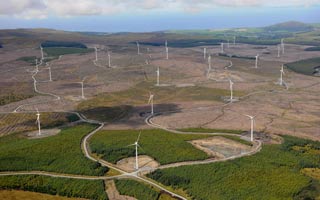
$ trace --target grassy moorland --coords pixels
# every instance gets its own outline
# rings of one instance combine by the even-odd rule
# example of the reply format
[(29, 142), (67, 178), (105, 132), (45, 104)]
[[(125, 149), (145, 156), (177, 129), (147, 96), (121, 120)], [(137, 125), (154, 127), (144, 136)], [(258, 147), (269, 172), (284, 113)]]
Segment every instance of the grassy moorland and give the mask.
[(319, 67), (320, 65), (320, 58), (310, 58), (312, 59), (308, 59), (295, 62), (286, 64), (287, 68), (295, 72), (303, 74), (312, 76), (315, 71), (314, 67)]
[[(90, 118), (99, 120), (103, 121), (107, 121), (124, 116), (135, 106), (146, 105), (149, 97), (149, 92), (152, 91), (155, 95), (155, 108), (157, 108), (159, 104), (166, 105), (170, 105), (174, 106), (174, 103), (178, 101), (222, 101), (222, 96), (228, 96), (230, 92), (227, 90), (215, 88), (209, 88), (197, 86), (195, 87), (185, 87), (181, 88), (171, 87), (155, 87), (153, 82), (140, 82), (135, 86), (127, 90), (111, 93), (100, 94), (93, 98), (83, 102), (79, 104), (78, 109), (83, 113)], [(241, 91), (235, 91), (235, 95), (240, 96), (244, 95), (245, 93)], [(104, 108), (107, 112), (109, 109), (108, 116), (103, 110)]]
[(320, 143), (292, 137), (285, 136), (283, 145), (265, 145), (260, 153), (249, 157), (245, 157), (231, 161), (226, 162), (195, 166), (186, 166), (155, 171), (148, 176), (166, 185), (176, 188), (183, 188), (188, 194), (196, 199), (257, 199), (266, 200), (273, 199), (277, 200), (296, 199), (316, 199), (320, 197), (320, 184), (319, 180), (306, 175), (300, 171), (306, 169), (320, 169)]
[[(149, 155), (159, 162), (161, 164), (165, 164), (183, 161), (198, 160), (202, 160), (208, 158), (207, 154), (193, 147), (188, 141), (201, 138), (210, 137), (205, 135), (181, 135), (175, 134), (161, 130), (155, 130), (145, 130), (141, 131), (140, 144), (142, 148), (139, 152), (139, 154)], [(115, 163), (121, 159), (134, 156), (134, 147), (126, 147), (130, 144), (134, 143), (139, 135), (139, 131), (129, 130), (107, 130), (99, 132), (93, 136), (90, 142), (90, 147), (93, 152), (102, 155), (102, 158), (110, 162)]]
[(103, 166), (84, 157), (83, 153), (80, 146), (82, 138), (91, 131), (96, 128), (96, 126), (87, 124), (81, 124), (73, 127), (64, 128), (58, 135), (40, 139), (29, 139), (24, 137), (20, 134), (16, 134), (5, 136), (0, 138), (0, 171), (30, 171), (34, 170), (73, 174), (90, 175), (103, 175), (109, 170)]
[(101, 180), (94, 181), (90, 180), (81, 180), (62, 178), (56, 178), (40, 176), (30, 175), (23, 175), (19, 176), (0, 176), (0, 190), (12, 190), (10, 189), (18, 190), (22, 190), (43, 193), (54, 195), (64, 196), (69, 197), (76, 197), (89, 199), (100, 200), (106, 200), (108, 199), (104, 190), (104, 182)]

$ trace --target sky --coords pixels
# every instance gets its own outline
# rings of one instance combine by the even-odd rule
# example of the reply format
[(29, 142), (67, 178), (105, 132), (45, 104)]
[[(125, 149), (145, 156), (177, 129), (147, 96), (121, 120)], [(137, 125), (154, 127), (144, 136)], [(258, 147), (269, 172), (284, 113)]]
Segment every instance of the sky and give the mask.
[(259, 27), (287, 21), (299, 21), (309, 23), (320, 23), (320, 0), (2, 0), (0, 3), (0, 29), (29, 28), (48, 28), (72, 31), (109, 32), (143, 32), (167, 30), (198, 29), (213, 29), (247, 27)]

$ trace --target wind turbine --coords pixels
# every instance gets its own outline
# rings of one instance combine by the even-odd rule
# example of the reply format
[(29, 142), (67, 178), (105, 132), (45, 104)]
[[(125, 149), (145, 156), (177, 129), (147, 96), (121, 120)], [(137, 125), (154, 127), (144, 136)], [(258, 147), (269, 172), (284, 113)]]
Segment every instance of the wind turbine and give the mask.
[(256, 58), (255, 63), (255, 68), (258, 68), (258, 64), (259, 54), (258, 54), (254, 57)]
[(280, 72), (280, 79), (279, 83), (282, 87), (283, 83), (283, 75), (285, 74), (284, 69), (284, 65), (282, 65)]
[(84, 81), (86, 80), (86, 76), (85, 78), (83, 78), (81, 82), (79, 82), (77, 83), (81, 84), (81, 98), (84, 99), (85, 99), (84, 90)]
[(233, 102), (233, 88), (234, 82), (230, 79), (229, 78), (230, 88), (230, 102)]
[(135, 155), (136, 159), (134, 160), (136, 160), (135, 165), (135, 169), (138, 170), (139, 169), (138, 156), (138, 147), (142, 148), (141, 147), (139, 144), (139, 141), (141, 133), (142, 132), (140, 132), (136, 141), (134, 141), (136, 142), (130, 145), (128, 145), (128, 147), (131, 146), (135, 146)]
[(166, 58), (168, 61), (169, 57), (169, 54), (168, 43), (166, 39), (165, 43), (166, 53)]
[(221, 43), (221, 53), (224, 53), (224, 43)]
[(109, 51), (108, 54), (108, 67), (111, 68), (111, 56)]
[(236, 43), (236, 36), (234, 36), (233, 39), (233, 45), (237, 44)]
[(153, 106), (154, 102), (154, 96), (150, 91), (149, 96), (148, 104), (152, 105), (151, 106), (151, 115), (154, 115), (154, 104)]
[(205, 47), (203, 52), (204, 56), (204, 61), (206, 58), (207, 49)]
[(156, 86), (159, 86), (160, 84), (160, 68), (158, 67), (156, 71), (157, 78), (157, 82)]
[(281, 39), (281, 44), (282, 50), (282, 54), (284, 54), (285, 50), (285, 48), (284, 39)]
[(136, 41), (137, 49), (138, 55), (140, 55), (140, 45), (138, 41)]
[(49, 81), (52, 82), (52, 75), (51, 66), (48, 67), (49, 73)]
[(95, 61), (98, 61), (98, 51), (97, 47), (93, 47), (95, 48)]
[(253, 136), (254, 122), (255, 116), (245, 115), (246, 116), (251, 120), (251, 124), (250, 135), (251, 133), (250, 137), (250, 141), (253, 142)]
[(208, 60), (208, 70), (210, 73), (211, 69), (211, 63), (212, 59), (211, 55), (209, 55)]
[(38, 136), (42, 135), (41, 134), (41, 127), (40, 118), (40, 114), (37, 108), (37, 114), (36, 115), (37, 117), (36, 122), (38, 126)]
[(41, 54), (41, 60), (45, 59), (44, 58), (43, 48), (41, 44), (40, 46)]

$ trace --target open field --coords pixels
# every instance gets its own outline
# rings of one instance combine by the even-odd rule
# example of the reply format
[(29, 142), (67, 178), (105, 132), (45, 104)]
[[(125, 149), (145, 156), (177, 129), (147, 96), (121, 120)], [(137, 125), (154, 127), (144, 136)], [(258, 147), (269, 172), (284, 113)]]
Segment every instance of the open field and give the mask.
[[(139, 154), (145, 155), (149, 155), (161, 164), (165, 164), (182, 161), (193, 160), (203, 160), (209, 157), (203, 152), (195, 148), (190, 144), (187, 141), (200, 138), (209, 137), (204, 135), (176, 135), (165, 131), (159, 130), (141, 130), (140, 144), (142, 148)], [(102, 158), (110, 162), (115, 163), (121, 159), (129, 157), (134, 156), (134, 147), (126, 147), (135, 142), (139, 134), (139, 131), (128, 130), (119, 131), (105, 130), (99, 132), (91, 139), (90, 143), (90, 147), (94, 153), (101, 154)], [(157, 145), (154, 144), (154, 141), (157, 141)], [(169, 152), (177, 152), (174, 154)]]
[[(314, 191), (307, 191), (310, 184), (320, 185), (318, 181), (304, 175), (299, 170), (308, 167), (320, 168), (320, 155), (318, 151), (320, 143), (286, 136), (285, 141), (282, 145), (265, 145), (260, 153), (255, 155), (226, 162), (199, 166), (188, 166), (156, 171), (148, 176), (164, 184), (177, 188), (182, 188), (192, 196), (197, 199), (246, 199), (250, 198), (255, 199), (292, 199), (299, 195), (303, 190), (305, 195), (303, 198), (316, 198), (320, 196), (320, 190)], [(308, 151), (297, 150), (298, 147), (303, 148), (309, 146)]]
[(71, 198), (63, 197), (55, 195), (50, 195), (32, 192), (21, 191), (17, 190), (1, 190), (0, 193), (0, 199), (13, 200), (21, 199), (28, 200), (44, 200), (42, 199), (49, 200), (83, 200), (85, 199), (75, 198)]
[[(193, 31), (170, 31), (158, 33), (134, 33), (106, 34), (78, 33), (50, 30), (0, 30), (0, 39), (3, 46), (0, 50), (0, 171), (28, 171), (35, 170), (91, 176), (109, 176), (123, 174), (134, 177), (135, 173), (127, 174), (120, 170), (134, 172), (135, 148), (127, 146), (135, 142), (141, 129), (139, 156), (140, 164), (151, 170), (164, 167), (147, 176), (183, 195), (205, 200), (218, 199), (317, 199), (320, 195), (319, 171), (320, 167), (319, 143), (286, 136), (282, 145), (280, 135), (291, 135), (320, 141), (320, 123), (319, 77), (311, 76), (312, 70), (319, 63), (320, 51), (308, 51), (309, 47), (319, 46), (319, 28), (296, 24), (287, 31), (288, 23), (273, 27)], [(107, 199), (104, 181), (90, 181), (47, 178), (40, 176), (9, 176), (0, 178), (1, 189), (16, 189), (92, 199)], [(172, 199), (146, 183), (120, 179), (115, 182), (118, 190), (122, 194), (148, 200)], [(101, 165), (85, 157), (81, 144), (83, 138), (97, 128), (97, 125), (71, 123), (79, 119), (65, 112), (80, 112), (84, 121), (99, 124), (95, 120), (104, 122), (98, 132), (89, 137), (87, 150), (100, 159)], [(41, 110), (42, 127), (53, 134), (46, 138), (26, 137), (28, 132), (37, 130), (35, 110)], [(256, 145), (258, 140), (264, 144), (260, 153), (221, 163), (219, 158), (231, 158), (235, 155), (243, 155)], [(158, 129), (152, 129), (144, 122), (151, 110), (148, 100), (150, 93), (154, 94), (154, 106), (155, 116), (151, 119)], [(250, 119), (244, 115), (255, 115), (254, 132), (255, 144), (247, 141)], [(44, 43), (45, 57), (44, 62), (36, 68), (34, 59), (41, 57), (39, 45)], [(279, 84), (281, 64), (287, 65), (283, 78), (286, 88)], [(233, 95), (237, 101), (229, 103), (230, 93), (229, 78), (233, 81)], [(286, 51), (278, 56), (278, 45), (283, 37)], [(198, 134), (176, 134), (160, 129), (194, 132)], [(166, 59), (164, 44), (165, 39), (169, 44), (169, 59)], [(160, 85), (156, 87), (156, 69), (160, 69)], [(149, 171), (142, 167), (138, 175), (141, 179)], [(217, 163), (198, 165), (198, 161), (208, 160)], [(177, 167), (183, 160), (195, 165)], [(208, 54), (212, 55), (211, 70), (208, 69)], [(82, 98), (80, 81), (84, 80), (84, 98)], [(223, 54), (219, 43), (229, 41), (230, 45), (225, 44)], [(94, 47), (98, 47), (98, 61), (95, 61)], [(260, 55), (257, 69), (253, 57)], [(140, 42), (140, 55), (137, 54), (136, 41)], [(207, 132), (222, 133), (212, 138)], [(111, 56), (111, 67), (108, 66), (108, 51)], [(49, 81), (49, 66), (52, 73), (52, 81)], [(204, 59), (203, 48), (207, 48), (207, 54)], [(223, 132), (236, 135), (221, 136)], [(231, 42), (236, 34), (236, 45)]]
[(101, 200), (107, 200), (107, 197), (104, 191), (104, 183), (102, 180), (96, 181), (80, 180), (76, 180), (64, 178), (55, 178), (39, 176), (27, 175), (23, 175), (19, 176), (0, 176), (0, 189), (5, 190), (11, 189), (16, 190), (23, 190), (35, 192), (45, 193), (49, 194), (70, 197), (76, 197), (88, 199)]
[[(36, 119), (36, 115), (32, 113), (13, 113), (9, 114), (0, 114), (0, 134), (1, 136), (10, 134), (36, 130), (38, 129), (36, 124), (35, 123)], [(62, 113), (42, 113), (41, 118), (41, 120), (42, 128), (47, 129), (55, 127), (60, 127), (79, 120), (78, 116), (74, 114)]]
[(84, 157), (80, 147), (80, 144), (83, 137), (96, 127), (93, 125), (85, 124), (81, 124), (73, 127), (65, 128), (57, 135), (46, 138), (38, 139), (29, 139), (20, 134), (15, 134), (3, 137), (0, 138), (0, 157), (1, 161), (0, 166), (0, 171), (41, 171), (45, 171), (74, 174), (89, 175), (103, 175), (109, 170), (106, 168), (101, 166), (97, 163), (91, 161)]

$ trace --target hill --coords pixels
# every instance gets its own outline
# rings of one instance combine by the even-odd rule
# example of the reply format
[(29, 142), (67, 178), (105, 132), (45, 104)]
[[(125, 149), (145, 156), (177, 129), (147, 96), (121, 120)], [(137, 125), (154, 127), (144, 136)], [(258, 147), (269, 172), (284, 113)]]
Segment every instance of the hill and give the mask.
[(297, 32), (305, 32), (314, 30), (314, 27), (311, 25), (300, 22), (294, 21), (290, 21), (282, 23), (281, 23), (265, 27), (264, 26), (264, 30), (269, 31), (280, 31)]

